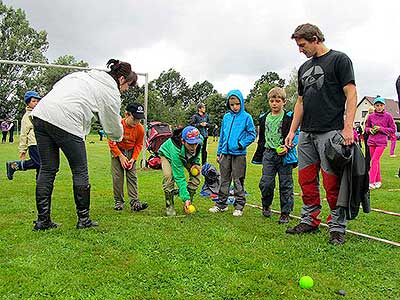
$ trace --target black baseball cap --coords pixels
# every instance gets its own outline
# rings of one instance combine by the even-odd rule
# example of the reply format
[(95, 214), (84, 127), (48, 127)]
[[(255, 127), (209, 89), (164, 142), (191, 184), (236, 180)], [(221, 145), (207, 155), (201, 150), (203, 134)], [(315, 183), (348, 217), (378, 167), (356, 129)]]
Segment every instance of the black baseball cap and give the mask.
[(133, 116), (134, 118), (139, 119), (144, 119), (144, 108), (142, 104), (138, 103), (129, 103), (126, 109), (126, 111), (130, 112)]

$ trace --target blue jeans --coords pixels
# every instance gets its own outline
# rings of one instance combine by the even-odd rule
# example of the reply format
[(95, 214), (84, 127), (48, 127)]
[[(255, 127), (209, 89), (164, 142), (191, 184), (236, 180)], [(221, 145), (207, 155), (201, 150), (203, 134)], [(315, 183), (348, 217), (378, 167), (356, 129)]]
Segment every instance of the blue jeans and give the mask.
[(263, 208), (265, 209), (271, 206), (274, 197), (275, 181), (276, 174), (278, 174), (279, 182), (280, 208), (282, 213), (289, 214), (292, 212), (294, 204), (293, 187), (293, 179), (292, 175), (293, 165), (283, 165), (283, 156), (279, 156), (274, 149), (265, 149), (263, 156), (263, 163), (262, 176), (260, 180), (259, 185), (262, 197), (261, 199)]
[(36, 202), (38, 213), (38, 221), (45, 221), (50, 220), (50, 216), (51, 198), (55, 177), (59, 169), (60, 159), (60, 148), (65, 155), (69, 163), (72, 174), (74, 186), (89, 186), (88, 169), (85, 142), (79, 137), (69, 133), (49, 123), (38, 118), (33, 118), (34, 129), (41, 162), (41, 166), (36, 186)]

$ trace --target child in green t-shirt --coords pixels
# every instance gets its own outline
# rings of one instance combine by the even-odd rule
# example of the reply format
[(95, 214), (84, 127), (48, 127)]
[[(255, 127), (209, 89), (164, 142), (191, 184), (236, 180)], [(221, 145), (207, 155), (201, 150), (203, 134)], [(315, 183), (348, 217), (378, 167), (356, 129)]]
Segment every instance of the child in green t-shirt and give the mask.
[[(278, 174), (279, 180), (280, 203), (281, 213), (279, 224), (289, 223), (289, 216), (294, 207), (292, 170), (297, 164), (297, 156), (295, 147), (291, 148), (284, 145), (284, 140), (289, 131), (293, 116), (291, 112), (287, 112), (283, 109), (286, 102), (286, 95), (284, 90), (279, 87), (274, 87), (268, 93), (268, 99), (271, 112), (260, 116), (259, 124), (260, 128), (259, 133), (258, 146), (252, 161), (254, 164), (263, 164), (262, 176), (260, 180), (259, 185), (262, 197), (262, 204), (263, 208), (262, 213), (266, 218), (271, 216), (271, 206), (274, 194), (276, 173)], [(293, 142), (297, 143), (297, 135)]]

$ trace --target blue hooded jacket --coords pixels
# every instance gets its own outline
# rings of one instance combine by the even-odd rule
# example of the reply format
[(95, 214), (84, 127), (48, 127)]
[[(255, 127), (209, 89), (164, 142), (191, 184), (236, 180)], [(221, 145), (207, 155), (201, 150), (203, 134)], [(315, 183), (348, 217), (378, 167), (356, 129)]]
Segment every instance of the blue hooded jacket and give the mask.
[[(226, 104), (229, 111), (224, 115), (221, 127), (219, 143), (217, 153), (218, 156), (222, 154), (237, 155), (246, 155), (246, 148), (256, 139), (256, 131), (253, 120), (250, 114), (245, 111), (244, 106), (244, 101), (242, 93), (238, 90), (231, 90), (227, 96)], [(239, 112), (235, 113), (232, 111), (229, 105), (229, 97), (236, 96), (240, 101), (240, 108)]]

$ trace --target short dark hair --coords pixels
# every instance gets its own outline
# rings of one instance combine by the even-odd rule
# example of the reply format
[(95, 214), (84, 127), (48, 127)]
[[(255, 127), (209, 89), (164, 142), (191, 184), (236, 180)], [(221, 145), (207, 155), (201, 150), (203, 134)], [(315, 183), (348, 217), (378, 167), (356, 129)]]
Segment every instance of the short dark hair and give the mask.
[(205, 104), (203, 103), (198, 103), (197, 105), (197, 109), (199, 109), (205, 107)]
[(314, 39), (315, 36), (318, 40), (318, 42), (324, 42), (325, 40), (324, 36), (320, 29), (315, 25), (309, 23), (298, 25), (291, 37), (291, 39), (302, 38), (303, 38), (311, 43)]
[(136, 73), (132, 71), (131, 66), (129, 63), (120, 61), (115, 59), (111, 59), (107, 62), (106, 66), (111, 69), (108, 73), (111, 77), (112, 76), (119, 86), (118, 78), (122, 76), (125, 78), (125, 82), (127, 82), (131, 81), (133, 82), (129, 85), (134, 87), (137, 83), (137, 78), (138, 78)]

